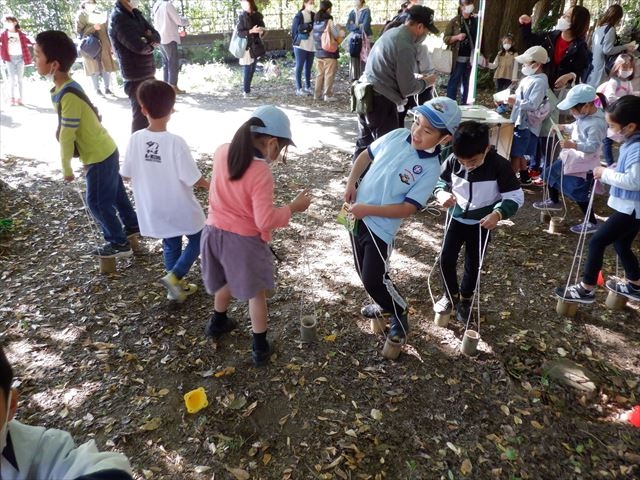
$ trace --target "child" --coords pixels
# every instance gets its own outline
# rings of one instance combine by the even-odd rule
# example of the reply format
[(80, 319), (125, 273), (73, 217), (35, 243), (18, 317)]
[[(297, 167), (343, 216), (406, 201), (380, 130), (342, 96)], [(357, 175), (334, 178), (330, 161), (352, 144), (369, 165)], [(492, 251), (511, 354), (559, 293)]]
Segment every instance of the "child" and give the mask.
[[(153, 79), (144, 81), (138, 88), (137, 99), (149, 123), (146, 129), (135, 132), (130, 138), (121, 172), (125, 180), (131, 179), (134, 196), (140, 217), (140, 229), (143, 236), (162, 238), (163, 244), (164, 266), (168, 273), (159, 281), (168, 289), (168, 298), (180, 302), (197, 290), (196, 284), (187, 284), (184, 278), (199, 255), (200, 238), (205, 219), (203, 210), (193, 194), (193, 187), (209, 189), (209, 182), (203, 178), (194, 161), (186, 143), (182, 138), (166, 131), (172, 113), (176, 96), (175, 88), (167, 83)], [(182, 250), (183, 236), (188, 238), (186, 249)]]
[(525, 185), (532, 184), (529, 177), (526, 157), (533, 157), (536, 153), (538, 138), (540, 132), (542, 120), (538, 115), (545, 106), (547, 88), (549, 88), (547, 76), (543, 72), (543, 67), (549, 60), (546, 50), (540, 46), (534, 46), (525, 51), (525, 53), (515, 58), (518, 63), (522, 64), (521, 72), (526, 76), (520, 82), (514, 95), (509, 97), (508, 102), (513, 108), (510, 119), (515, 123), (514, 137), (511, 149), (511, 163), (514, 173), (519, 174), (521, 184)]
[[(4, 17), (4, 30), (0, 35), (0, 57), (7, 67), (11, 102), (11, 106), (23, 105), (22, 97), (24, 69), (25, 65), (30, 65), (32, 61), (28, 46), (33, 44), (31, 40), (21, 31), (20, 26), (16, 17), (8, 15)], [(16, 85), (17, 87), (17, 96), (16, 93)]]
[(602, 267), (605, 248), (612, 243), (624, 269), (627, 281), (617, 281), (610, 278), (605, 284), (608, 289), (633, 300), (640, 301), (640, 268), (637, 256), (633, 253), (632, 244), (640, 229), (640, 97), (628, 95), (621, 98), (607, 109), (606, 118), (609, 128), (609, 137), (618, 142), (624, 142), (620, 149), (619, 159), (615, 167), (606, 168), (599, 165), (593, 169), (594, 178), (611, 186), (608, 206), (614, 210), (590, 240), (583, 274), (582, 282), (568, 287), (558, 287), (555, 291), (556, 295), (568, 302), (591, 303), (595, 301), (595, 291), (598, 275)]
[(513, 36), (509, 34), (501, 38), (501, 45), (500, 50), (493, 62), (488, 65), (488, 69), (495, 69), (494, 76), (494, 80), (497, 92), (505, 90), (518, 81), (518, 69), (515, 60), (516, 53), (513, 49)]
[(227, 316), (227, 310), (232, 296), (241, 300), (248, 300), (253, 334), (252, 359), (257, 366), (265, 365), (269, 360), (271, 348), (267, 340), (267, 306), (265, 292), (274, 288), (273, 256), (267, 244), (271, 239), (272, 229), (287, 226), (293, 213), (306, 211), (310, 204), (310, 197), (306, 191), (300, 192), (288, 206), (278, 208), (273, 205), (274, 183), (269, 165), (281, 158), (281, 152), (293, 144), (289, 119), (279, 108), (270, 105), (259, 107), (235, 134), (230, 144), (221, 145), (214, 154), (212, 180), (209, 195), (209, 213), (202, 236), (201, 246), (203, 279), (207, 292), (214, 295), (214, 312), (205, 329), (207, 335), (215, 338), (234, 329), (238, 324)]
[[(440, 264), (445, 293), (434, 306), (434, 312), (449, 315), (455, 306), (457, 319), (465, 323), (472, 318), (472, 298), (477, 286), (480, 262), (480, 250), (484, 249), (490, 237), (490, 231), (494, 229), (500, 220), (513, 216), (524, 203), (524, 194), (507, 160), (502, 157), (490, 146), (488, 125), (473, 121), (462, 122), (453, 137), (453, 154), (443, 163), (439, 180), (434, 191), (435, 198), (441, 206), (448, 208), (452, 218), (447, 228), (440, 257)], [(460, 250), (465, 245), (464, 273), (459, 287), (457, 279), (456, 267)]]
[[(560, 191), (577, 203), (583, 213), (587, 213), (589, 206), (589, 200), (593, 184), (591, 171), (601, 163), (599, 155), (602, 143), (607, 133), (607, 126), (604, 116), (604, 112), (595, 105), (595, 101), (599, 96), (602, 103), (606, 105), (606, 100), (603, 95), (596, 92), (594, 88), (587, 84), (580, 84), (573, 87), (564, 99), (557, 106), (559, 110), (568, 110), (577, 119), (574, 124), (562, 126), (564, 130), (571, 131), (571, 139), (559, 142), (562, 149), (559, 157), (543, 175), (549, 187), (549, 199), (534, 203), (532, 207), (542, 210), (560, 210), (559, 195)], [(594, 233), (598, 227), (594, 212), (591, 210), (588, 220), (584, 223), (572, 226), (570, 230), (575, 233)]]
[(132, 472), (127, 458), (119, 453), (97, 451), (95, 440), (90, 440), (77, 448), (69, 433), (61, 430), (26, 425), (14, 419), (18, 404), (18, 392), (11, 388), (13, 380), (13, 371), (1, 345), (0, 347), (0, 476), (3, 480), (24, 479), (77, 479), (90, 480), (95, 479), (132, 480)]
[(72, 80), (68, 72), (77, 58), (77, 51), (73, 41), (62, 31), (44, 31), (37, 35), (34, 51), (36, 68), (39, 74), (53, 80), (55, 86), (51, 90), (51, 97), (54, 106), (60, 113), (59, 137), (63, 176), (65, 181), (73, 181), (75, 177), (70, 165), (75, 147), (85, 168), (87, 205), (102, 230), (106, 243), (91, 253), (101, 257), (127, 257), (133, 254), (127, 236), (140, 233), (136, 214), (129, 200), (119, 173), (119, 155), (116, 144), (102, 125), (92, 106), (78, 95), (86, 96), (79, 84)]
[[(409, 329), (406, 303), (395, 289), (388, 275), (388, 258), (392, 251), (394, 238), (403, 219), (415, 213), (426, 205), (436, 183), (440, 166), (439, 157), (441, 145), (447, 144), (460, 121), (461, 111), (455, 101), (445, 97), (437, 97), (413, 109), (415, 119), (410, 131), (404, 128), (393, 130), (375, 141), (357, 157), (348, 178), (344, 198), (350, 212), (358, 220), (352, 239), (356, 268), (366, 290), (376, 303), (363, 308), (361, 313), (368, 318), (384, 315), (391, 317), (390, 337), (399, 340), (404, 339)], [(357, 186), (358, 181), (365, 171), (364, 177)]]
[[(612, 68), (609, 80), (598, 86), (597, 91), (605, 96), (608, 104), (611, 104), (624, 95), (628, 95), (633, 94), (633, 88), (631, 80), (634, 78), (634, 58), (628, 54), (620, 54), (616, 59)], [(608, 167), (614, 163), (612, 147), (614, 142), (606, 136), (603, 141), (603, 154)], [(595, 102), (600, 108), (602, 106)]]

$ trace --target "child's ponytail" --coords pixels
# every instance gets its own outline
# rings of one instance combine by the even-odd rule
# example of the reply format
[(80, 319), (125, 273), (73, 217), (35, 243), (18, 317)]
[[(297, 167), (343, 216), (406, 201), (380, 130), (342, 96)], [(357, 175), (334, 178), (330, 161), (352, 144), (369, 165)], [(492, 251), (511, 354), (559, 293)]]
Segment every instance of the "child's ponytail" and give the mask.
[(251, 130), (252, 126), (266, 127), (265, 124), (258, 117), (252, 117), (239, 128), (232, 139), (229, 150), (228, 159), (229, 180), (237, 180), (241, 178), (249, 167), (255, 156), (255, 147), (253, 142), (255, 135)]
[(604, 110), (606, 110), (608, 106), (608, 102), (606, 97), (603, 93), (599, 92), (596, 92), (596, 94), (600, 101), (601, 107)]

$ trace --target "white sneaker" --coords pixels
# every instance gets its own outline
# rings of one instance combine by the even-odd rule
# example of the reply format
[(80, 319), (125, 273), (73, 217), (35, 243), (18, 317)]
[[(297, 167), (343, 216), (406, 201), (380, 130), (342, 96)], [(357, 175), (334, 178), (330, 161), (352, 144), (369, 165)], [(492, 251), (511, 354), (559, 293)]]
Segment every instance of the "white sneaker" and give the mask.
[(533, 208), (539, 210), (558, 211), (562, 209), (562, 207), (560, 203), (553, 202), (550, 198), (545, 200), (532, 203)]
[(336, 97), (330, 96), (325, 95), (324, 97), (324, 101), (327, 102), (335, 102), (339, 100)]
[(307, 95), (303, 89), (296, 89), (295, 94), (298, 96), (303, 96)]
[(313, 95), (314, 92), (313, 91), (311, 88), (303, 88), (302, 90), (305, 94), (306, 95)]

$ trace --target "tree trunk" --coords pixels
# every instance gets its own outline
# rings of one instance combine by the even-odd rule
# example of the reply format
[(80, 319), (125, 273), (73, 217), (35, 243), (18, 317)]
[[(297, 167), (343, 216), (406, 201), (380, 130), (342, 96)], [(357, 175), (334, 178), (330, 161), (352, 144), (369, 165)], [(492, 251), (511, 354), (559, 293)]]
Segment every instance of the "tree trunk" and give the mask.
[(520, 39), (518, 17), (524, 14), (531, 14), (533, 7), (539, 0), (491, 0), (486, 2), (486, 7), (484, 24), (483, 29), (483, 45), (482, 50), (484, 54), (491, 62), (498, 51), (501, 37), (508, 33), (512, 33), (516, 41), (516, 46), (519, 52), (523, 51), (523, 41)]

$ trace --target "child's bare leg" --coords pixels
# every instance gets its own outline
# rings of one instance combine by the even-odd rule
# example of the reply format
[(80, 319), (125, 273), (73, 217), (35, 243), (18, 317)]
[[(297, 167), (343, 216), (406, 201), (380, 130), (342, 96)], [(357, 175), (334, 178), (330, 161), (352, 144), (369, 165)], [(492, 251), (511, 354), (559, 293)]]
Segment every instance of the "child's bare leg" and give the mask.
[(237, 327), (237, 322), (234, 320), (227, 317), (227, 312), (231, 299), (231, 295), (227, 284), (214, 293), (214, 312), (207, 324), (205, 328), (205, 334), (213, 338), (217, 338), (226, 333), (231, 331)]
[(228, 285), (224, 285), (224, 286), (214, 293), (214, 310), (218, 312), (226, 312), (229, 306), (231, 299), (231, 294), (229, 290)]

